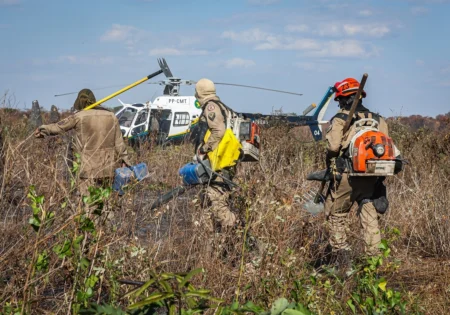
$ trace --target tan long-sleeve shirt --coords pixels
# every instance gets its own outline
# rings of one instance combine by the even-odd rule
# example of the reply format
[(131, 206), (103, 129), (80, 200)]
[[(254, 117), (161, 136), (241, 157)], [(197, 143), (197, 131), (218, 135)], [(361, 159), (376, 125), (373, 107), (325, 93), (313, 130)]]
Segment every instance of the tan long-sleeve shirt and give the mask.
[(80, 111), (69, 117), (53, 124), (39, 126), (41, 133), (48, 135), (58, 135), (73, 129), (75, 130), (74, 143), (74, 151), (81, 155), (80, 174), (80, 178), (99, 178), (112, 177), (119, 162), (122, 161), (131, 166), (127, 149), (122, 137), (119, 124), (116, 117), (111, 111), (101, 108), (98, 108), (85, 111)]

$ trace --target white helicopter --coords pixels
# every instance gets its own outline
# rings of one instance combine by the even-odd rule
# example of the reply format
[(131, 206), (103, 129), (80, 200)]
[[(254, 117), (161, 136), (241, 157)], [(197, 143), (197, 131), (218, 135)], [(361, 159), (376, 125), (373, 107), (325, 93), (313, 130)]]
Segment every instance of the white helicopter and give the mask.
[(163, 95), (158, 97), (152, 102), (130, 104), (126, 104), (119, 100), (123, 107), (114, 113), (118, 119), (123, 136), (129, 140), (132, 144), (144, 140), (153, 132), (157, 134), (157, 144), (178, 143), (182, 141), (189, 130), (191, 123), (200, 116), (202, 111), (200, 104), (194, 96), (179, 96), (180, 84), (192, 85), (193, 81), (182, 80), (173, 76), (164, 58), (158, 60), (160, 67), (167, 79), (159, 82), (155, 82), (156, 84), (165, 85)]
[[(201, 106), (194, 96), (180, 96), (179, 94), (181, 85), (192, 85), (197, 82), (190, 80), (184, 80), (174, 77), (165, 59), (158, 59), (159, 65), (167, 79), (157, 82), (150, 82), (150, 84), (157, 84), (165, 86), (163, 95), (156, 98), (153, 102), (126, 104), (119, 100), (122, 106), (116, 113), (123, 135), (132, 144), (138, 143), (146, 140), (151, 133), (157, 134), (157, 144), (174, 144), (182, 142), (185, 138), (196, 126), (202, 111)], [(266, 124), (270, 122), (266, 121), (268, 117), (278, 120), (283, 120), (291, 124), (298, 125), (309, 125), (314, 138), (317, 140), (322, 137), (321, 126), (324, 122), (321, 121), (330, 100), (329, 93), (326, 96), (322, 101), (313, 116), (280, 116), (251, 114), (244, 114), (247, 118)], [(265, 88), (236, 84), (215, 82), (216, 85), (224, 85), (242, 87), (269, 91), (300, 96), (302, 94)], [(316, 107), (314, 103), (302, 114), (305, 115)]]
[[(145, 141), (151, 136), (155, 136), (157, 144), (174, 144), (182, 142), (190, 133), (195, 135), (195, 129), (202, 111), (200, 104), (194, 96), (180, 96), (180, 85), (192, 85), (197, 82), (190, 80), (184, 80), (174, 77), (165, 59), (161, 57), (158, 61), (161, 70), (153, 75), (164, 73), (167, 79), (157, 82), (150, 82), (150, 84), (157, 84), (165, 86), (163, 94), (150, 102), (127, 104), (119, 100), (122, 108), (116, 109), (115, 114), (118, 119), (123, 136), (133, 145)], [(293, 126), (308, 126), (315, 141), (322, 140), (322, 125), (327, 122), (322, 120), (334, 91), (330, 86), (319, 105), (312, 104), (299, 116), (272, 114), (267, 115), (251, 113), (240, 113), (245, 117), (261, 125), (270, 125), (281, 121)], [(301, 96), (302, 94), (266, 88), (236, 84), (215, 82), (216, 85), (223, 85), (256, 89)], [(75, 92), (54, 95), (57, 96), (75, 94)], [(314, 115), (306, 115), (314, 109)]]
[(182, 141), (189, 130), (191, 123), (200, 116), (201, 112), (200, 103), (192, 96), (177, 96), (163, 95), (155, 99), (153, 103), (149, 102), (145, 103), (125, 104), (119, 100), (123, 107), (114, 114), (118, 118), (123, 137), (132, 142), (146, 139), (152, 131), (158, 135), (157, 140), (157, 144), (172, 143), (177, 143)]

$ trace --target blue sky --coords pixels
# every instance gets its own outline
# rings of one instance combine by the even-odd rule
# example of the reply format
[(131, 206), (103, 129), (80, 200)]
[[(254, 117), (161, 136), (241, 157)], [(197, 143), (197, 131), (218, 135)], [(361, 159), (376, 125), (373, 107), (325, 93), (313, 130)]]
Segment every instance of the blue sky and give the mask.
[[(320, 101), (328, 86), (347, 77), (361, 78), (363, 72), (368, 72), (366, 105), (386, 116), (418, 114), (433, 116), (450, 111), (450, 102), (447, 94), (450, 88), (450, 0), (396, 0), (386, 1), (352, 0), (330, 1), (275, 0), (183, 1), (144, 0), (72, 1), (50, 0), (0, 0), (0, 92), (8, 91), (14, 94), (18, 108), (30, 108), (32, 100), (36, 99), (47, 109), (53, 104), (64, 110), (71, 107), (76, 95), (55, 98), (53, 94), (131, 83), (159, 69), (156, 58), (165, 57), (174, 75), (184, 79), (197, 80), (206, 76), (214, 81), (245, 84), (304, 93), (301, 97), (232, 87), (218, 86), (218, 93), (224, 102), (238, 111), (267, 113), (282, 106), (284, 112), (300, 113), (311, 103)], [(144, 102), (162, 92), (162, 86), (143, 84), (118, 97), (125, 102)], [(98, 100), (116, 89), (94, 90)], [(182, 87), (182, 94), (193, 95), (193, 87)], [(117, 98), (107, 102), (108, 107), (118, 105)], [(330, 108), (327, 118), (336, 110), (335, 103)]]

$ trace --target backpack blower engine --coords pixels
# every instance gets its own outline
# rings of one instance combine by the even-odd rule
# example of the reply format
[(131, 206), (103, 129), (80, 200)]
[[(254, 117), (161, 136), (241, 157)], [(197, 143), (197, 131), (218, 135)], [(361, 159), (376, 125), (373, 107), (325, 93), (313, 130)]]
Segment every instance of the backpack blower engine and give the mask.
[(246, 119), (240, 116), (239, 116), (234, 119), (234, 125), (232, 129), (236, 137), (241, 143), (244, 155), (242, 161), (243, 162), (252, 162), (259, 161), (260, 151), (260, 129), (259, 125), (249, 119)]
[(373, 119), (365, 118), (367, 119), (361, 119), (355, 122), (355, 127), (356, 133), (352, 138), (349, 145), (349, 155), (352, 172), (348, 175), (353, 176), (389, 176), (394, 174), (396, 160), (395, 151), (395, 146), (391, 138), (378, 130), (378, 122)]

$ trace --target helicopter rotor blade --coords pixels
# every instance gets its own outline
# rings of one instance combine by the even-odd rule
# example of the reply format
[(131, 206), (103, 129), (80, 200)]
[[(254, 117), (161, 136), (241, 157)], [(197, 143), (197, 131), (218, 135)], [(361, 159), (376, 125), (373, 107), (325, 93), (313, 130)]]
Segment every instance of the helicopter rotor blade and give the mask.
[[(103, 87), (91, 89), (93, 91), (95, 91), (107, 89), (119, 87), (122, 87), (126, 84), (123, 84), (119, 85), (115, 85)], [(71, 92), (59, 94), (54, 95), (54, 97), (58, 97), (62, 96), (71, 95), (79, 93), (79, 91), (75, 92)]]
[(166, 58), (158, 58), (158, 63), (161, 69), (164, 73), (167, 78), (172, 77), (173, 77), (173, 75), (165, 59)]
[(303, 94), (286, 91), (265, 88), (239, 84), (225, 83), (214, 82), (214, 84), (218, 85), (233, 86), (241, 87), (250, 88), (256, 89), (269, 91), (281, 93), (293, 95), (302, 96)]
[[(237, 84), (229, 83), (213, 82), (217, 85), (233, 86), (240, 87), (250, 88), (262, 90), (275, 92), (280, 93), (293, 95), (302, 96), (303, 94), (286, 91), (279, 90), (259, 87), (246, 85)], [(167, 63), (158, 59), (158, 61), (160, 64), (161, 68), (167, 76), (168, 75), (172, 75), (172, 74), (168, 68)], [(121, 87), (125, 84), (120, 84), (122, 85), (115, 85), (91, 89), (92, 91), (96, 91), (106, 89), (118, 87)], [(76, 94), (79, 92), (69, 92), (67, 93), (57, 94), (53, 97), (57, 97)], [(165, 85), (165, 81), (159, 81), (155, 82), (147, 82), (147, 84), (152, 84)], [(188, 81), (180, 83), (190, 85), (197, 83), (196, 81), (190, 80)], [(166, 66), (167, 66), (168, 72), (167, 74), (164, 68)]]

